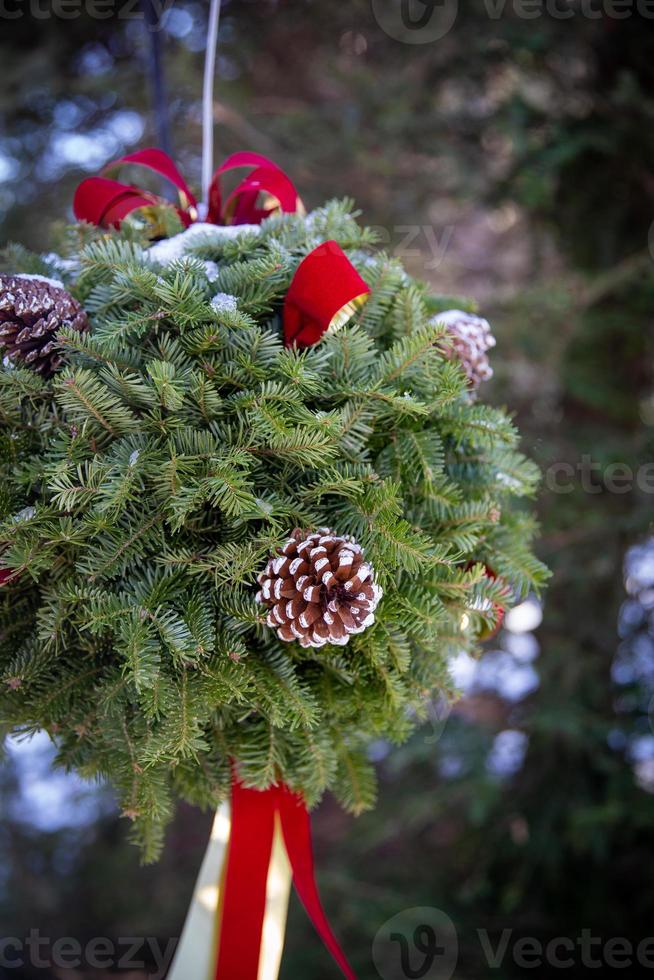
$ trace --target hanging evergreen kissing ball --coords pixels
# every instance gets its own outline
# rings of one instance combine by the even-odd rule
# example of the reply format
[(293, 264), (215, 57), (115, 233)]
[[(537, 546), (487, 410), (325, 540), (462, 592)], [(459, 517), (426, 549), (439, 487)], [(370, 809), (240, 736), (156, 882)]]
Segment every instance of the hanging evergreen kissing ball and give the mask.
[[(149, 859), (156, 856), (177, 798), (213, 807), (229, 794), (233, 764), (245, 785), (263, 788), (282, 780), (313, 805), (328, 788), (354, 813), (374, 804), (375, 780), (367, 749), (370, 739), (406, 740), (435, 692), (450, 692), (449, 657), (474, 648), (494, 612), (542, 583), (546, 573), (530, 549), (535, 523), (521, 501), (536, 489), (538, 469), (520, 453), (518, 432), (503, 410), (470, 399), (466, 377), (447, 351), (447, 327), (434, 314), (452, 303), (408, 275), (398, 261), (376, 250), (374, 233), (359, 226), (348, 202), (333, 202), (308, 214), (274, 215), (258, 225), (199, 225), (153, 245), (132, 228), (119, 231), (80, 226), (62, 247), (64, 263), (12, 249), (11, 270), (63, 276), (89, 317), (89, 332), (63, 325), (56, 334), (63, 362), (53, 378), (34, 373), (19, 360), (0, 366), (0, 565), (16, 571), (0, 590), (0, 716), (4, 732), (49, 731), (63, 766), (113, 782)], [(285, 302), (301, 262), (326, 240), (338, 243), (370, 291), (310, 347), (285, 346), (283, 326)]]

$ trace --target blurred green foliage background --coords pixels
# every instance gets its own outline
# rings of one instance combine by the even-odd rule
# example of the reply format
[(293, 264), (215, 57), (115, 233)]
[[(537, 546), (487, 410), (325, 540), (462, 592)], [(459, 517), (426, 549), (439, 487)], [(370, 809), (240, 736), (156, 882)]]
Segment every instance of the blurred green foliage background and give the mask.
[[(654, 30), (642, 10), (571, 3), (526, 19), (517, 4), (462, 0), (450, 31), (433, 42), (405, 44), (384, 32), (370, 0), (327, 5), (313, 0), (233, 0), (224, 3), (215, 112), (217, 155), (248, 148), (270, 155), (291, 174), (309, 208), (333, 196), (354, 196), (366, 222), (379, 228), (386, 246), (441, 292), (475, 296), (498, 336), (490, 398), (515, 409), (526, 449), (544, 469), (541, 555), (555, 570), (543, 610), (534, 600), (521, 607), (476, 663), (461, 659), (452, 666), (463, 696), (451, 712), (435, 702), (430, 723), (399, 751), (381, 743), (371, 749), (380, 766), (381, 790), (378, 809), (354, 822), (328, 800), (314, 816), (319, 877), (326, 905), (362, 980), (379, 976), (370, 958), (374, 935), (387, 919), (414, 905), (440, 908), (453, 920), (460, 940), (456, 979), (515, 978), (525, 973), (509, 952), (496, 969), (485, 959), (478, 930), (487, 930), (494, 948), (507, 928), (518, 937), (577, 939), (585, 928), (604, 941), (623, 936), (635, 944), (654, 933), (654, 896), (650, 884), (654, 831), (654, 736), (649, 717), (654, 680), (653, 390), (654, 260)], [(104, 19), (82, 0), (66, 20), (47, 1), (6, 4), (0, 13), (0, 236), (46, 251), (56, 238), (56, 224), (70, 220), (74, 185), (124, 151), (155, 143), (158, 130), (151, 109), (151, 38), (137, 7), (118, 0)], [(185, 808), (177, 816), (162, 864), (141, 869), (108, 793), (49, 773), (46, 744), (12, 745), (0, 773), (0, 937), (26, 937), (33, 928), (48, 937), (156, 937), (162, 946), (179, 934), (211, 818)], [(200, 175), (200, 95), (208, 5), (197, 0), (173, 0), (164, 13), (158, 37), (164, 62), (173, 153), (196, 186)], [(292, 905), (282, 977), (326, 980), (336, 974), (298, 904)], [(1, 979), (91, 978), (121, 972), (24, 966), (0, 971)], [(157, 967), (145, 949), (144, 964), (122, 971), (134, 980)], [(574, 977), (598, 970), (576, 959)], [(555, 966), (542, 965), (535, 976), (559, 975)], [(628, 976), (650, 972), (634, 964)]]

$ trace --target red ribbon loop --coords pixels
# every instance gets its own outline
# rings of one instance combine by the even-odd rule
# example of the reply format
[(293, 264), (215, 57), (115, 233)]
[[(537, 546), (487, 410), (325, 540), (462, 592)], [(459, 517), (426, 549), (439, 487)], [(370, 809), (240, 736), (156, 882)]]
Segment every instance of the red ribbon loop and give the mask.
[[(302, 211), (302, 204), (295, 188), (288, 176), (268, 158), (252, 152), (240, 152), (232, 155), (216, 170), (210, 188), (208, 222), (216, 224), (228, 224), (259, 223), (277, 210), (288, 213)], [(123, 183), (111, 178), (124, 165), (137, 165), (148, 169), (167, 179), (178, 191), (179, 205), (176, 209), (185, 227), (198, 219), (197, 202), (182, 174), (169, 156), (158, 148), (149, 148), (119, 158), (103, 168), (102, 176), (88, 178), (81, 182), (75, 194), (73, 205), (76, 218), (104, 227), (117, 227), (133, 211), (139, 208), (170, 203), (158, 195), (133, 185)], [(253, 168), (223, 203), (219, 178), (225, 173), (241, 167)], [(260, 207), (259, 198), (264, 197), (264, 205)]]
[(84, 180), (77, 188), (74, 199), (73, 207), (76, 218), (101, 227), (118, 227), (123, 219), (136, 209), (162, 203), (155, 195), (104, 177), (95, 177)]
[(283, 317), (284, 336), (286, 345), (310, 346), (316, 343), (325, 332), (339, 329), (367, 299), (370, 289), (337, 243), (331, 240), (317, 247), (301, 262), (290, 285), (284, 304)]
[(137, 165), (149, 169), (170, 181), (178, 190), (182, 207), (186, 210), (197, 207), (197, 202), (188, 185), (173, 160), (163, 151), (157, 148), (148, 148), (122, 157), (105, 166), (102, 173), (109, 174), (125, 165)]
[(120, 182), (105, 175), (116, 173), (123, 165), (135, 165), (144, 167), (166, 178), (177, 188), (179, 195), (179, 205), (176, 209), (185, 227), (197, 218), (197, 202), (186, 182), (171, 158), (160, 149), (150, 148), (120, 158), (107, 165), (103, 170), (103, 176), (88, 178), (80, 183), (76, 191), (73, 206), (76, 218), (103, 227), (117, 227), (130, 213), (139, 208), (170, 203), (158, 195), (138, 187)]
[[(302, 210), (302, 203), (292, 182), (281, 168), (265, 156), (249, 151), (243, 151), (232, 154), (216, 171), (210, 184), (208, 221), (217, 224), (230, 224), (259, 223), (278, 209), (286, 213), (294, 213)], [(255, 168), (236, 188), (223, 204), (220, 182), (220, 177), (225, 173), (243, 167)], [(267, 195), (269, 207), (257, 208), (257, 201), (260, 194)]]
[(309, 814), (303, 799), (283, 784), (261, 791), (245, 788), (235, 775), (232, 782), (232, 820), (222, 905), (216, 975), (216, 980), (257, 980), (262, 932), (265, 912), (267, 875), (271, 858), (276, 816), (279, 819), (296, 889), (317, 931), (347, 980), (357, 980), (330, 927), (319, 897), (315, 878)]

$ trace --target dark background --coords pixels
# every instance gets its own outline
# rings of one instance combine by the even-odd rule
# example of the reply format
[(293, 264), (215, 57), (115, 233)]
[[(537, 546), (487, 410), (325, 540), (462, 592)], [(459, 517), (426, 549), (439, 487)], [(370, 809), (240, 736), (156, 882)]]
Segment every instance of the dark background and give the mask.
[[(519, 937), (571, 939), (577, 946), (568, 976), (607, 974), (626, 962), (603, 945), (622, 936), (635, 945), (654, 933), (654, 736), (649, 718), (654, 677), (653, 388), (654, 22), (635, 7), (585, 2), (538, 8), (470, 0), (434, 13), (457, 15), (444, 37), (421, 43), (416, 29), (399, 40), (383, 28), (382, 7), (396, 25), (399, 2), (235, 1), (224, 3), (215, 109), (217, 158), (240, 148), (269, 154), (291, 174), (308, 207), (348, 194), (413, 273), (444, 294), (476, 296), (498, 339), (488, 397), (515, 410), (526, 448), (547, 474), (538, 504), (543, 526), (540, 554), (555, 571), (543, 608), (534, 600), (519, 608), (476, 664), (462, 656), (452, 665), (464, 695), (451, 712), (434, 703), (431, 722), (399, 750), (373, 744), (381, 778), (378, 809), (354, 821), (327, 799), (314, 816), (319, 877), (326, 907), (362, 979), (378, 977), (372, 962), (373, 937), (387, 919), (415, 906), (437, 908), (451, 917), (459, 937), (457, 979), (514, 978), (526, 973), (511, 951)], [(56, 223), (69, 221), (75, 183), (124, 151), (159, 139), (151, 108), (151, 40), (138, 8), (120, 0), (97, 15), (93, 0), (62, 7), (44, 0), (6, 0), (0, 10), (0, 236), (46, 252), (56, 241)], [(108, 791), (49, 774), (47, 740), (11, 744), (0, 772), (0, 937), (28, 937), (33, 928), (46, 938), (151, 937), (163, 946), (179, 932), (208, 832), (210, 815), (180, 808), (161, 864), (142, 869)], [(174, 0), (164, 15), (158, 38), (165, 67), (172, 150), (189, 180), (199, 183), (201, 78), (208, 11), (205, 3)], [(292, 904), (282, 977), (323, 980), (337, 975), (298, 905)], [(83, 979), (118, 974), (136, 980), (156, 968), (145, 947), (145, 962), (99, 974), (87, 967), (0, 968), (1, 980)], [(477, 930), (487, 930), (493, 948), (510, 929), (506, 958), (494, 969), (484, 956)], [(577, 943), (587, 929), (600, 940), (588, 956)], [(561, 969), (545, 962), (527, 973), (558, 976)], [(650, 974), (644, 962), (629, 968), (629, 976)], [(384, 980), (406, 976), (386, 963)]]

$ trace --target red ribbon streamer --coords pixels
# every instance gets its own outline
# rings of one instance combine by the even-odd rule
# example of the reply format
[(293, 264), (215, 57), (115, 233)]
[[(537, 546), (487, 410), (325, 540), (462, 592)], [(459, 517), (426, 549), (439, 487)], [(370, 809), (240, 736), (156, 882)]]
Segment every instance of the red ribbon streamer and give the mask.
[(317, 931), (347, 980), (357, 980), (330, 927), (320, 900), (315, 879), (309, 815), (302, 797), (281, 784), (264, 791), (245, 788), (235, 775), (232, 785), (232, 820), (223, 900), (216, 974), (216, 980), (257, 980), (266, 898), (266, 885), (272, 850), (276, 814), (279, 819), (296, 889)]
[(216, 980), (257, 980), (266, 898), (267, 875), (271, 857), (277, 796), (276, 788), (263, 792), (245, 788), (234, 778), (232, 785), (232, 803), (231, 828), (220, 924), (219, 950), (216, 968)]
[(279, 809), (284, 840), (293, 874), (293, 880), (299, 896), (316, 930), (347, 980), (357, 980), (355, 975), (337, 941), (332, 931), (321, 903), (315, 879), (313, 852), (309, 813), (301, 796), (292, 792), (288, 787), (283, 784), (278, 789)]
[(330, 239), (316, 248), (301, 262), (290, 285), (284, 304), (283, 317), (284, 335), (286, 346), (297, 345), (303, 347), (315, 344), (326, 331), (337, 329), (352, 316), (358, 306), (366, 299), (370, 289), (336, 242)]
[[(156, 148), (149, 148), (122, 157), (105, 166), (101, 176), (88, 178), (81, 182), (76, 191), (73, 206), (76, 218), (103, 227), (118, 227), (123, 219), (137, 208), (170, 203), (161, 197), (137, 186), (119, 182), (109, 176), (125, 165), (137, 165), (148, 169), (167, 179), (178, 190), (179, 206), (175, 208), (184, 225), (188, 226), (198, 219), (197, 201), (177, 166), (167, 154)], [(256, 153), (241, 152), (232, 155), (217, 169), (211, 182), (208, 222), (216, 224), (259, 223), (276, 210), (293, 213), (303, 208), (294, 186), (286, 174), (269, 159)], [(223, 203), (220, 184), (222, 174), (241, 167), (253, 168)], [(268, 207), (257, 207), (260, 194), (268, 197)]]

